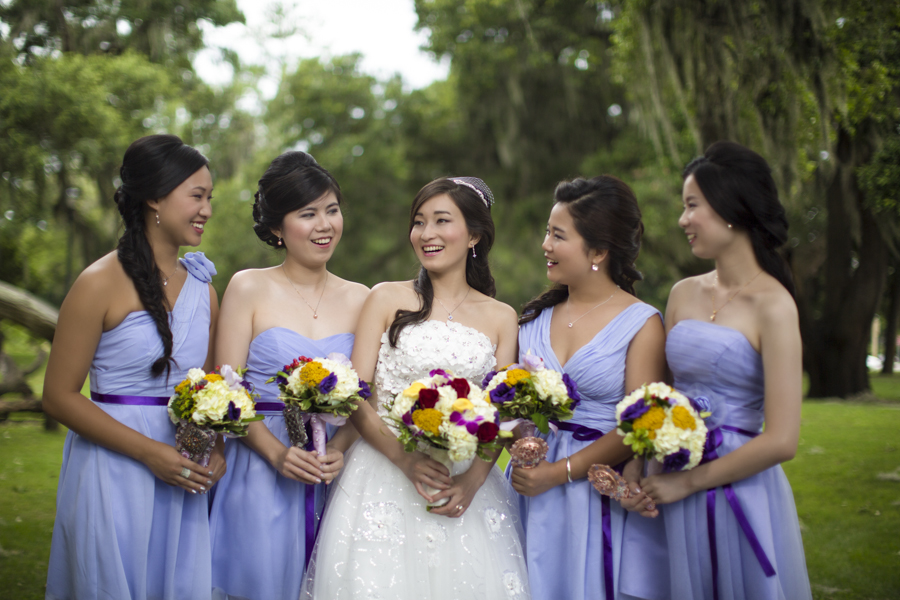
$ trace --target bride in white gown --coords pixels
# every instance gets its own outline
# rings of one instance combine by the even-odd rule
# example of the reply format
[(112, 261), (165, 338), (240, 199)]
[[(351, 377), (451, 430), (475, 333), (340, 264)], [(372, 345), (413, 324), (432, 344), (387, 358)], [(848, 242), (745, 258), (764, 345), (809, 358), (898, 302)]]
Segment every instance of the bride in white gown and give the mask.
[[(422, 265), (417, 281), (384, 283), (374, 287), (361, 313), (352, 360), (361, 378), (374, 381), (376, 410), (364, 402), (350, 420), (362, 436), (345, 454), (345, 467), (331, 488), (301, 597), (327, 600), (418, 598), (439, 599), (530, 599), (521, 540), (522, 532), (513, 491), (494, 464), (476, 458), (469, 470), (452, 478), (445, 467), (420, 452), (406, 453), (382, 418), (384, 403), (437, 367), (478, 383), (499, 362), (504, 365), (515, 361), (517, 337), (516, 313), (512, 308), (493, 299), (494, 285), (486, 259), (495, 233), (489, 210), (493, 197), (485, 184), (476, 178), (437, 179), (424, 187), (414, 199), (410, 222), (410, 241)], [(446, 498), (449, 502), (428, 512), (425, 504)], [(425, 485), (441, 491), (428, 495)]]

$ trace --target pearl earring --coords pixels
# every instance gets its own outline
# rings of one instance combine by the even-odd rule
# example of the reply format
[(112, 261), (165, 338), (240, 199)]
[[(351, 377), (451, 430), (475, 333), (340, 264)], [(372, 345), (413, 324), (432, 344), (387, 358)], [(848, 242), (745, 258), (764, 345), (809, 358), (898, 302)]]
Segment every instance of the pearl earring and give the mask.
[(160, 225), (160, 218), (158, 212), (156, 212), (156, 223), (159, 228)]
[(592, 264), (591, 266), (591, 270), (594, 271), (598, 271), (598, 267), (599, 268), (597, 264)]
[(732, 224), (729, 223), (728, 225), (727, 223), (727, 227), (730, 229), (731, 229), (733, 228)]
[(282, 238), (278, 238), (278, 240), (277, 245), (280, 246), (282, 245)]

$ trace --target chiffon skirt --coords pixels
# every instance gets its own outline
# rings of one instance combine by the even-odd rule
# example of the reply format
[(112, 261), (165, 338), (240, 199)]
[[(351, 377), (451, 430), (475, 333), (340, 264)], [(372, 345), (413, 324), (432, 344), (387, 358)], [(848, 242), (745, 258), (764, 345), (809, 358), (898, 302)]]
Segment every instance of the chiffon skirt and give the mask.
[[(211, 582), (207, 496), (195, 495), (161, 481), (142, 463), (93, 443), (69, 430), (66, 438), (57, 496), (57, 510), (50, 555), (46, 599), (109, 600), (197, 600), (210, 597)], [(174, 428), (164, 407), (97, 404), (120, 422), (155, 440), (174, 445)]]
[(345, 468), (330, 490), (314, 554), (309, 566), (301, 597), (328, 600), (419, 598), (438, 599), (524, 599), (530, 597), (521, 538), (521, 528), (513, 492), (499, 470), (495, 466), (463, 516), (455, 519), (431, 514), (426, 511), (426, 502), (400, 470), (364, 440), (358, 440), (345, 456)]

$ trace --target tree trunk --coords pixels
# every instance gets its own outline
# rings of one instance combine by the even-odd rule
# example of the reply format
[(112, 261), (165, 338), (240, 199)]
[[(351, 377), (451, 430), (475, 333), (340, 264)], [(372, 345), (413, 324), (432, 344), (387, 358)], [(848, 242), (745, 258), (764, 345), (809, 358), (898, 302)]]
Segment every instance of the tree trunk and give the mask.
[(811, 318), (809, 308), (813, 303), (807, 300), (801, 325), (804, 342), (804, 365), (810, 380), (809, 397), (847, 397), (869, 390), (868, 372), (865, 364), (871, 323), (883, 292), (889, 258), (889, 251), (874, 214), (865, 205), (855, 177), (855, 168), (869, 157), (870, 148), (862, 133), (852, 136), (845, 129), (840, 129), (836, 146), (837, 168), (825, 194), (828, 208), (827, 253), (823, 268), (825, 272), (825, 291), (821, 312)]
[(885, 317), (886, 324), (884, 334), (884, 359), (882, 373), (888, 375), (893, 373), (893, 364), (896, 354), (896, 340), (898, 321), (900, 317), (900, 270), (898, 270), (899, 265), (895, 263), (889, 290), (889, 300)]
[(52, 342), (58, 317), (58, 310), (22, 289), (0, 281), (0, 319), (6, 319), (22, 325), (37, 338), (45, 339)]

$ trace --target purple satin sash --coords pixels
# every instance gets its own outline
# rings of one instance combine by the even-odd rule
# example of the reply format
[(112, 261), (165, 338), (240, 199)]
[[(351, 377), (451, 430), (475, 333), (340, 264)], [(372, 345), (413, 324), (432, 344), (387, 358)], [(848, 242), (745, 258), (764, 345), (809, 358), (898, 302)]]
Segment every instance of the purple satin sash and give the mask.
[(574, 424), (562, 421), (550, 421), (554, 424), (561, 430), (568, 431), (573, 433), (573, 438), (580, 441), (593, 441), (601, 437), (605, 434), (598, 430), (586, 426)]
[[(755, 555), (767, 578), (776, 575), (774, 568), (765, 553), (742, 508), (739, 500), (731, 484), (721, 486), (728, 502)], [(716, 487), (706, 491), (708, 535), (711, 557), (713, 592), (713, 600), (718, 600), (718, 566), (715, 521)], [(753, 438), (757, 437), (758, 433), (726, 425), (724, 425), (709, 432), (707, 439), (701, 464), (717, 459), (718, 455), (716, 450), (723, 442), (722, 430), (729, 431)]]
[(102, 394), (91, 390), (91, 399), (96, 402), (112, 404), (136, 406), (167, 406), (170, 398), (165, 397), (120, 395)]
[[(610, 498), (606, 496), (601, 496), (602, 542), (605, 596), (608, 600), (614, 598), (613, 585), (613, 561), (611, 541), (612, 539)], [(606, 433), (589, 427), (561, 421), (552, 421), (559, 429), (573, 433), (573, 439), (580, 441), (593, 441), (602, 437)]]
[(255, 402), (255, 410), (258, 412), (264, 411), (269, 412), (276, 412), (281, 413), (283, 410), (285, 405), (281, 402)]

